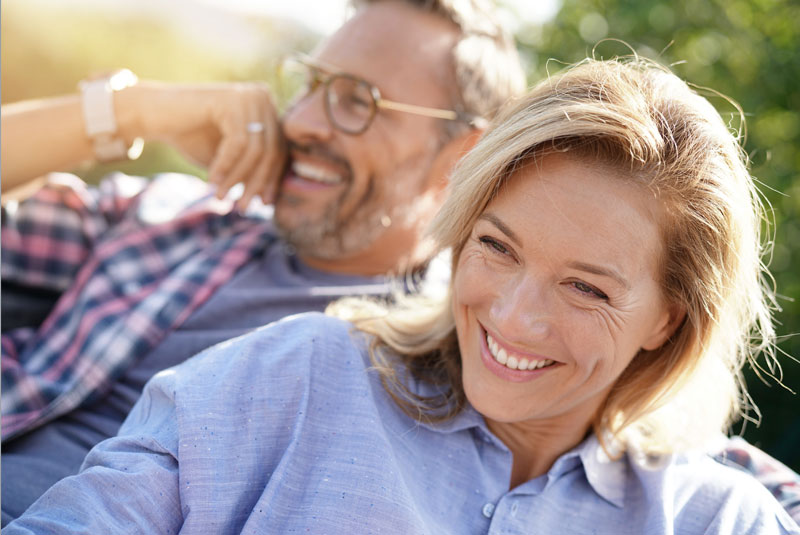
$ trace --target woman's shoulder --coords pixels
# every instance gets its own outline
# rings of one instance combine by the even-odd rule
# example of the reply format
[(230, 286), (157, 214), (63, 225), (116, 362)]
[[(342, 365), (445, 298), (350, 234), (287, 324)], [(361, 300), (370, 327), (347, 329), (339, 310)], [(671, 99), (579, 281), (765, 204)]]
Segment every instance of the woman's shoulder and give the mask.
[[(291, 376), (310, 376), (322, 373), (334, 373), (350, 367), (364, 368), (365, 343), (363, 336), (351, 323), (316, 312), (310, 312), (287, 317), (235, 338), (220, 343), (207, 349), (167, 372), (175, 376), (175, 382), (178, 388), (196, 388), (200, 385), (222, 385), (229, 391), (234, 386), (251, 387), (256, 380), (262, 385), (276, 383), (275, 388), (280, 386), (277, 378)], [(341, 362), (347, 362), (350, 366), (342, 367)]]
[(689, 533), (798, 533), (796, 525), (786, 512), (764, 486), (748, 473), (720, 463), (708, 455), (698, 452), (691, 452), (666, 456), (647, 462), (643, 456), (630, 458), (630, 464), (640, 484), (661, 489), (664, 506), (671, 508), (676, 532)]

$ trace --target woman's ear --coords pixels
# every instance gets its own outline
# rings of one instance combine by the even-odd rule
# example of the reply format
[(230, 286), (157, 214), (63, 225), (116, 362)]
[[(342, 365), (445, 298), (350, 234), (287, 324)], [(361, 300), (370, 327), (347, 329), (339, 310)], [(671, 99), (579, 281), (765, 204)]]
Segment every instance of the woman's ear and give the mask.
[(650, 351), (657, 349), (667, 341), (675, 332), (684, 320), (686, 316), (685, 306), (674, 304), (668, 306), (656, 326), (653, 332), (645, 341), (642, 345), (642, 349)]

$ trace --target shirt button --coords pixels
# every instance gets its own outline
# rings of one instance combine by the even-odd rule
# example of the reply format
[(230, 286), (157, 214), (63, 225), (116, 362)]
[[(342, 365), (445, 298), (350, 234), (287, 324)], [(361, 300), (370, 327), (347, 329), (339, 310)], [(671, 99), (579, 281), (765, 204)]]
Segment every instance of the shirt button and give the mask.
[(491, 503), (487, 503), (483, 506), (482, 510), (482, 514), (487, 518), (491, 518), (495, 509), (495, 505)]
[(517, 514), (518, 508), (518, 502), (514, 502), (511, 507), (511, 512), (512, 516), (515, 516)]

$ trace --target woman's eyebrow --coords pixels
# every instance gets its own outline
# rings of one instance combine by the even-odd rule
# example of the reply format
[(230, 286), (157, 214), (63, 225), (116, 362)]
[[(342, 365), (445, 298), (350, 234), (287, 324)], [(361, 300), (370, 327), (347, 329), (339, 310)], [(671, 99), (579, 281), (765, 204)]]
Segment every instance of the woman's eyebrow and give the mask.
[[(617, 270), (583, 262), (574, 261), (569, 263), (569, 267), (582, 271), (610, 278), (618, 283), (626, 289), (630, 289), (631, 285)], [(512, 241), (518, 246), (522, 246), (519, 237), (498, 217), (490, 212), (485, 212), (478, 217), (491, 223), (495, 226)]]
[(482, 219), (488, 221), (494, 225), (512, 241), (518, 246), (522, 246), (521, 242), (517, 235), (501, 220), (495, 215), (489, 212), (485, 212), (480, 215), (478, 219)]

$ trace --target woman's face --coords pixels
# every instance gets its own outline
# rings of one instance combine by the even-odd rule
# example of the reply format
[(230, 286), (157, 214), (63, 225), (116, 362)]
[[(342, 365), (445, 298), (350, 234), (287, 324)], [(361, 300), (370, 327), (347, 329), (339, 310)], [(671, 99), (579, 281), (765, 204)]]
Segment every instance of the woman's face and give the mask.
[(661, 295), (658, 279), (661, 244), (657, 222), (657, 200), (645, 189), (615, 177), (613, 171), (560, 154), (548, 156), (517, 171), (477, 221), (460, 256), (454, 277), (453, 307), (463, 365), (463, 382), (468, 401), (491, 422), (551, 421), (558, 425), (587, 425), (617, 378), (640, 349), (657, 349), (669, 336), (673, 322)]

